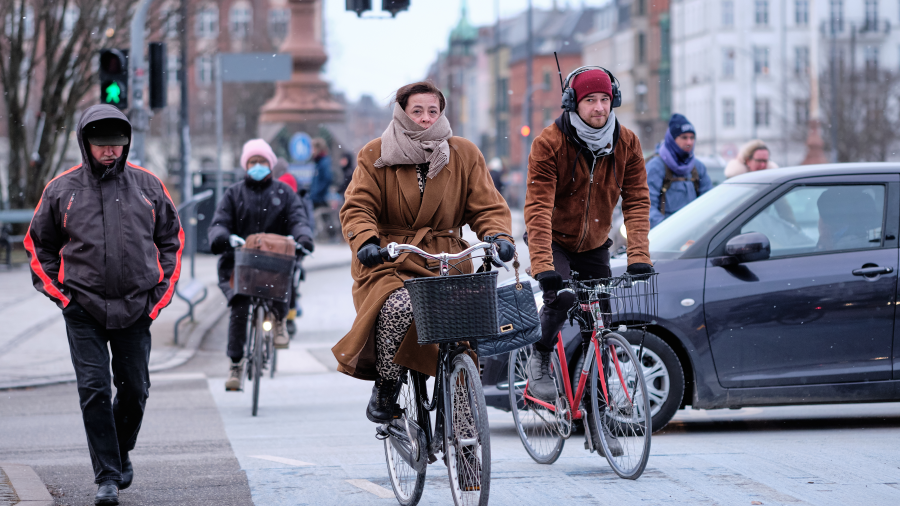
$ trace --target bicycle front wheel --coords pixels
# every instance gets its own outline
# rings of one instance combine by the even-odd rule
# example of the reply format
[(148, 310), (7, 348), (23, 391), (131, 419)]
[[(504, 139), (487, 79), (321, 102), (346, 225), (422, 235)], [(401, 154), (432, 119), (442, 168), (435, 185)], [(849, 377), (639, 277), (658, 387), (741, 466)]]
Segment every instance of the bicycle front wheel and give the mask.
[[(423, 433), (414, 444), (408, 438), (399, 438), (392, 436), (384, 439), (385, 455), (392, 488), (399, 503), (403, 506), (412, 506), (418, 503), (423, 492), (426, 473), (427, 451)], [(421, 394), (425, 389), (425, 382), (420, 373), (411, 371), (401, 376), (398, 403), (403, 410), (403, 417), (391, 422), (400, 432), (408, 434), (406, 420), (414, 422), (423, 431), (429, 424), (423, 420), (423, 416), (429, 416), (420, 404)], [(422, 462), (421, 471), (417, 471), (404, 457), (401, 451)]]
[(472, 360), (467, 354), (460, 354), (453, 359), (446, 385), (446, 420), (444, 433), (445, 441), (445, 463), (447, 464), (451, 491), (456, 506), (486, 506), (488, 502), (490, 478), (490, 438), (485, 401), (479, 372)]
[(588, 418), (595, 440), (599, 439), (608, 462), (619, 476), (626, 479), (636, 479), (644, 472), (649, 456), (652, 429), (651, 425), (652, 415), (646, 384), (640, 365), (628, 341), (618, 334), (610, 333), (603, 339), (601, 356), (603, 363), (599, 365), (595, 359), (592, 369), (591, 402), (592, 416)]
[(257, 416), (260, 384), (263, 367), (264, 350), (266, 335), (263, 325), (265, 318), (265, 310), (261, 307), (257, 307), (253, 316), (252, 339), (252, 378), (253, 382), (252, 409), (252, 416)]
[(565, 440), (560, 433), (560, 416), (566, 417), (568, 410), (563, 399), (560, 399), (559, 389), (560, 367), (555, 353), (553, 354), (552, 369), (551, 373), (557, 385), (557, 394), (554, 400), (546, 403), (554, 406), (553, 411), (543, 404), (525, 398), (528, 374), (526, 367), (533, 353), (531, 345), (509, 352), (509, 372), (508, 376), (509, 400), (517, 431), (525, 449), (534, 461), (543, 464), (552, 464), (560, 457)]

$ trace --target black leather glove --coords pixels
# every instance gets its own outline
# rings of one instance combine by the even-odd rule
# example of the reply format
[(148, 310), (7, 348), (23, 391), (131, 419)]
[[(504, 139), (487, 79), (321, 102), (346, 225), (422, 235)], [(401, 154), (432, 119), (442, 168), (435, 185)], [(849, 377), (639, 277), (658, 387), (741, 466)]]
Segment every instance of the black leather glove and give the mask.
[(627, 268), (627, 273), (633, 275), (639, 275), (650, 274), (655, 272), (652, 264), (644, 263), (636, 263), (630, 264)]
[(553, 269), (549, 271), (545, 271), (535, 275), (535, 278), (540, 284), (542, 291), (551, 293), (555, 296), (557, 292), (563, 288), (563, 280), (561, 275)]
[(380, 246), (378, 243), (368, 242), (358, 250), (357, 257), (364, 266), (370, 268), (385, 263), (380, 253)]
[(504, 239), (499, 239), (494, 242), (497, 248), (499, 260), (503, 262), (508, 262), (512, 260), (514, 256), (515, 252), (515, 246), (510, 242)]
[(310, 253), (314, 251), (315, 246), (312, 238), (305, 236), (299, 236), (295, 242), (310, 252)]

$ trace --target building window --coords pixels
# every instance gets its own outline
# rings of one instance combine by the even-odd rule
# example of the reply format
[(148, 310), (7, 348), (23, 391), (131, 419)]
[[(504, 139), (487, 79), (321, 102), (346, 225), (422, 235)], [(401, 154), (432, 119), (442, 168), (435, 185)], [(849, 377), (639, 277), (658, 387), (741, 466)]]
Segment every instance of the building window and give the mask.
[(210, 55), (202, 55), (196, 59), (196, 70), (198, 83), (202, 85), (210, 85), (213, 81), (213, 57)]
[(809, 48), (806, 46), (797, 46), (795, 49), (795, 67), (794, 71), (796, 76), (806, 76), (809, 71)]
[(865, 64), (865, 70), (868, 75), (873, 76), (877, 74), (878, 66), (879, 54), (879, 50), (877, 46), (866, 46), (864, 50)]
[(756, 99), (754, 110), (755, 108), (754, 120), (756, 126), (762, 126), (767, 127), (770, 123), (770, 103), (768, 98), (764, 98), (762, 99)]
[(830, 0), (830, 7), (829, 16), (832, 34), (833, 33), (843, 32), (843, 0)]
[(864, 30), (869, 31), (877, 31), (878, 19), (878, 0), (865, 0), (865, 26)]
[(725, 47), (722, 51), (722, 79), (730, 79), (734, 78), (735, 72), (735, 49)]
[(724, 98), (722, 106), (723, 114), (723, 126), (727, 128), (732, 128), (736, 125), (735, 114), (735, 100), (731, 98)]
[(646, 63), (646, 34), (640, 31), (637, 38), (638, 46), (638, 63)]
[(722, 9), (722, 23), (723, 27), (734, 27), (734, 4), (733, 0), (723, 0), (721, 5)]
[(239, 40), (243, 40), (247, 38), (251, 29), (252, 19), (252, 11), (249, 4), (239, 3), (232, 6), (230, 10), (230, 31), (233, 38)]
[(201, 39), (212, 39), (218, 36), (218, 7), (215, 5), (208, 5), (201, 8), (197, 14), (196, 27), (197, 37)]
[(543, 89), (546, 90), (551, 90), (552, 83), (551, 72), (549, 71), (544, 71), (543, 76)]
[(271, 9), (269, 12), (269, 31), (270, 37), (274, 40), (280, 41), (285, 39), (287, 35), (290, 19), (290, 9)]
[(646, 0), (637, 0), (637, 8), (638, 16), (645, 16), (646, 14)]
[(798, 126), (806, 126), (809, 121), (809, 100), (795, 100), (795, 120)]
[(795, 0), (795, 24), (798, 26), (807, 26), (809, 22), (809, 0)]
[(758, 26), (768, 26), (769, 22), (769, 9), (768, 0), (755, 0), (755, 24)]
[(754, 72), (758, 75), (769, 75), (769, 49), (766, 47), (753, 47), (754, 67)]
[(171, 53), (167, 55), (167, 80), (169, 85), (177, 85), (180, 81), (180, 69), (181, 57), (180, 53)]
[(500, 78), (497, 85), (498, 89), (498, 101), (497, 108), (498, 112), (509, 112), (509, 82), (508, 78)]
[(648, 87), (644, 81), (639, 81), (635, 89), (637, 101), (637, 111), (642, 114), (647, 112), (648, 107), (647, 102)]
[(497, 120), (497, 134), (499, 137), (497, 156), (503, 157), (509, 155), (509, 126), (507, 120)]
[(173, 39), (178, 37), (179, 29), (179, 23), (180, 17), (176, 8), (165, 7), (160, 11), (161, 31), (165, 39)]

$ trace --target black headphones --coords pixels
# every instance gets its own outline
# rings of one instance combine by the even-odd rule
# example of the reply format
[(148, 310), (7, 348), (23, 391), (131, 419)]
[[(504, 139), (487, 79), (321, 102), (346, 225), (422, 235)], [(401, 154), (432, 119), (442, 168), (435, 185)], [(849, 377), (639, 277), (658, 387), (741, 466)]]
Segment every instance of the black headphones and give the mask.
[(577, 111), (577, 103), (575, 90), (569, 86), (571, 81), (578, 75), (587, 71), (594, 70), (601, 70), (609, 76), (612, 87), (612, 101), (611, 108), (621, 107), (622, 102), (622, 98), (619, 81), (615, 77), (610, 71), (602, 67), (596, 66), (583, 66), (574, 70), (567, 76), (563, 85), (562, 104), (561, 108), (568, 112), (573, 112)]

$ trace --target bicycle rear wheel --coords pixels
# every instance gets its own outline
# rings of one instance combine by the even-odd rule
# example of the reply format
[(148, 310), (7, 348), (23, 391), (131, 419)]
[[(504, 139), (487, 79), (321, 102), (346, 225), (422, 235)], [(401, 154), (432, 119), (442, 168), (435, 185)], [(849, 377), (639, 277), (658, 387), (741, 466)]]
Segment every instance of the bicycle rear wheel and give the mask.
[(472, 360), (467, 354), (460, 354), (453, 358), (445, 389), (445, 412), (446, 420), (444, 433), (445, 441), (445, 461), (447, 465), (452, 495), (456, 506), (467, 506), (471, 505), (486, 506), (488, 502), (490, 479), (490, 437), (484, 396), (479, 373)]
[(605, 455), (613, 470), (621, 477), (627, 479), (636, 479), (644, 472), (649, 456), (652, 429), (651, 424), (652, 417), (649, 397), (641, 367), (628, 341), (618, 334), (610, 333), (603, 340), (601, 355), (605, 363), (601, 365), (595, 360), (592, 369), (591, 401), (592, 415), (588, 421), (593, 424), (593, 434), (598, 436)]
[(560, 423), (567, 423), (560, 416), (565, 417), (569, 411), (566, 400), (559, 397), (560, 385), (558, 381), (561, 374), (557, 355), (553, 354), (552, 369), (551, 373), (557, 386), (557, 394), (553, 402), (547, 403), (555, 406), (554, 410), (533, 401), (524, 398), (528, 376), (526, 366), (532, 355), (533, 351), (530, 345), (509, 353), (509, 401), (519, 437), (531, 458), (541, 464), (552, 464), (559, 458), (565, 441), (560, 432)]
[(252, 337), (253, 337), (251, 354), (252, 360), (252, 375), (253, 385), (252, 408), (252, 416), (257, 416), (260, 383), (262, 375), (263, 365), (263, 351), (265, 344), (265, 331), (262, 324), (265, 320), (265, 312), (263, 307), (257, 307), (253, 316)]
[[(403, 506), (412, 506), (418, 503), (423, 492), (426, 474), (427, 452), (423, 433), (413, 446), (408, 437), (396, 437), (392, 435), (384, 440), (386, 462), (392, 487), (398, 502)], [(404, 411), (403, 417), (390, 423), (402, 434), (408, 434), (406, 427), (407, 420), (415, 422), (417, 427), (423, 430), (430, 425), (422, 420), (422, 416), (429, 416), (420, 404), (421, 394), (425, 387), (424, 378), (417, 372), (410, 371), (401, 377), (400, 390), (397, 402)], [(405, 452), (414, 459), (421, 461), (421, 470), (416, 470), (403, 456), (401, 452)]]

